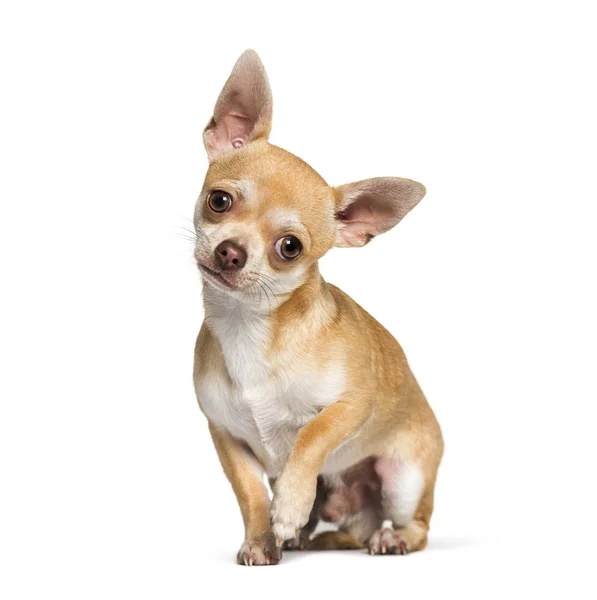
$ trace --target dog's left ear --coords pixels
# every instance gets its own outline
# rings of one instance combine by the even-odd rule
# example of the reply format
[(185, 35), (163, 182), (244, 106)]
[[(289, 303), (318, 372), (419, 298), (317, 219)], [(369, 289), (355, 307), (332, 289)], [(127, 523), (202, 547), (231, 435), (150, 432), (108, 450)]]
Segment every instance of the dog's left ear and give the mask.
[(251, 141), (261, 138), (267, 139), (271, 130), (272, 114), (272, 95), (265, 69), (256, 52), (252, 50), (246, 50), (237, 61), (216, 102), (213, 116), (204, 131), (203, 136), (204, 144), (210, 159), (222, 152), (241, 147)]
[(336, 212), (337, 226), (336, 247), (357, 247), (365, 245), (376, 235), (386, 232), (397, 224), (424, 196), (426, 192), (424, 185), (411, 180), (387, 177), (389, 178), (375, 178), (348, 184), (333, 188), (336, 199)]

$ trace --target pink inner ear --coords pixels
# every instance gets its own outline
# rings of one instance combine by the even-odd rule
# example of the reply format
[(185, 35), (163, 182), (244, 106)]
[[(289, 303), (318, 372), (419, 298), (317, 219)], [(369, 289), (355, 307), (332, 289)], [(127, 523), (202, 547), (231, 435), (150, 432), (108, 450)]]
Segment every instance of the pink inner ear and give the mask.
[(337, 246), (361, 246), (367, 243), (371, 238), (392, 228), (414, 207), (425, 194), (425, 189), (422, 185), (410, 180), (398, 178), (375, 178), (341, 186), (334, 189), (338, 199), (338, 211), (336, 216), (339, 221), (339, 226), (337, 234)]
[(392, 223), (395, 211), (390, 204), (376, 202), (374, 197), (370, 196), (365, 196), (355, 201), (338, 214), (337, 217), (348, 227), (368, 229), (373, 236), (384, 231), (384, 225)]
[(343, 210), (336, 215), (343, 225), (341, 231), (341, 235), (346, 243), (350, 245), (360, 246), (365, 244), (370, 241), (373, 237), (391, 227), (395, 219), (393, 205), (375, 201), (374, 196), (363, 196), (350, 204)]
[(211, 133), (212, 137), (210, 143), (211, 150), (224, 150), (230, 147), (239, 148), (244, 145), (254, 128), (257, 118), (256, 116), (250, 116), (237, 111), (231, 111), (220, 116), (216, 124)]
[(256, 54), (250, 50), (243, 53), (235, 65), (215, 105), (213, 116), (204, 132), (204, 141), (209, 154), (213, 155), (234, 148), (239, 148), (260, 137), (268, 137), (271, 125), (272, 105), (271, 92), (264, 68)]

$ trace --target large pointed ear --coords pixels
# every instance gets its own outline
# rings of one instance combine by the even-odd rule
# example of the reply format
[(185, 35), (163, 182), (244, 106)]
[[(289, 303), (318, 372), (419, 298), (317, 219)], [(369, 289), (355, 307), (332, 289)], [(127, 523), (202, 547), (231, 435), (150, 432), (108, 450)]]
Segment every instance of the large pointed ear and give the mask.
[(220, 94), (215, 106), (213, 116), (204, 131), (203, 140), (210, 159), (221, 152), (240, 147), (258, 138), (268, 138), (271, 129), (272, 113), (272, 97), (268, 79), (264, 68), (256, 52), (252, 50), (246, 50), (239, 58)]
[(375, 236), (385, 232), (392, 228), (424, 197), (426, 191), (424, 186), (411, 179), (389, 178), (375, 178), (348, 184), (334, 188), (336, 199), (336, 209), (337, 229), (336, 246), (343, 247), (357, 247), (365, 245)]

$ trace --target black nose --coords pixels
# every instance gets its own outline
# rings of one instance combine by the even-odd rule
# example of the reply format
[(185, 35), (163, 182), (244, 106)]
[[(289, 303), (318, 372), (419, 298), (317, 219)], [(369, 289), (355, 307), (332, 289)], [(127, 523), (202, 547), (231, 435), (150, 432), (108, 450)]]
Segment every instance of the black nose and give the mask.
[(237, 244), (229, 240), (227, 240), (220, 243), (215, 250), (215, 260), (222, 270), (239, 270), (243, 268), (246, 263), (247, 257), (246, 251)]

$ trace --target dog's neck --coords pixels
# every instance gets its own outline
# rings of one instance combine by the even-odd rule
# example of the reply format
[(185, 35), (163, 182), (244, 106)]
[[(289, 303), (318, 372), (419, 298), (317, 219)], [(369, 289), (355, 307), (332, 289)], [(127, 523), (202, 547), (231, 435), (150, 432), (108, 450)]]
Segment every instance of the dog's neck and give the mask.
[(253, 286), (250, 290), (239, 293), (227, 291), (205, 281), (203, 288), (203, 294), (205, 313), (208, 325), (211, 321), (229, 317), (231, 313), (238, 312), (247, 319), (271, 319), (288, 312), (308, 313), (311, 306), (322, 301), (323, 297), (327, 297), (326, 285), (320, 273), (316, 262), (306, 272), (299, 286), (290, 292), (281, 293), (276, 285), (264, 281), (262, 286)]
[(336, 308), (328, 286), (321, 276), (316, 263), (307, 272), (301, 285), (289, 294), (279, 295), (270, 292), (267, 298), (264, 293), (257, 296), (250, 294), (231, 294), (208, 283), (204, 284), (204, 301), (206, 324), (218, 340), (231, 377), (244, 385), (253, 385), (266, 375), (271, 365), (270, 349), (282, 340), (286, 348), (303, 343), (319, 332), (336, 315)]

